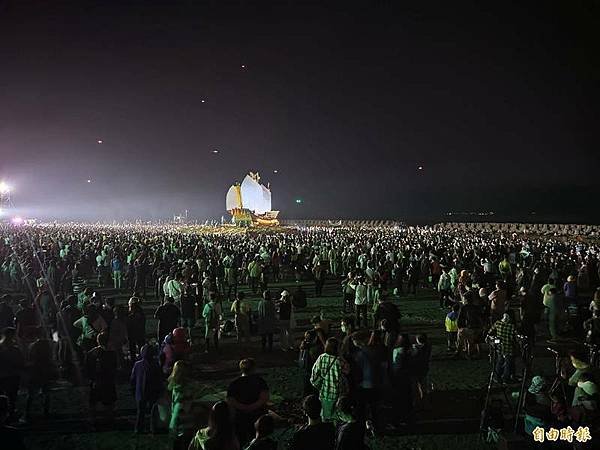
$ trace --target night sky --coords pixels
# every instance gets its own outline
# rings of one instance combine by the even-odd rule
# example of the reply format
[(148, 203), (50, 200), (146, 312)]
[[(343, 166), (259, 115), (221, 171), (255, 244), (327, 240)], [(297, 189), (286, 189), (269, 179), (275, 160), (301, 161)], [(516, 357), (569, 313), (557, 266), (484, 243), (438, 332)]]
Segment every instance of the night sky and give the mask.
[(474, 2), (469, 7), (425, 2), (296, 2), (54, 1), (0, 0), (0, 176), (14, 186), (13, 200), (23, 215), (44, 218), (110, 219), (167, 218), (186, 209), (196, 218), (221, 218), (227, 188), (250, 170), (260, 172), (264, 182), (271, 182), (274, 208), (285, 218), (367, 218), (434, 219), (449, 211), (495, 211), (498, 217), (533, 220), (530, 211), (547, 220), (598, 222), (599, 178), (600, 2), (575, 1), (511, 6), (504, 2)]

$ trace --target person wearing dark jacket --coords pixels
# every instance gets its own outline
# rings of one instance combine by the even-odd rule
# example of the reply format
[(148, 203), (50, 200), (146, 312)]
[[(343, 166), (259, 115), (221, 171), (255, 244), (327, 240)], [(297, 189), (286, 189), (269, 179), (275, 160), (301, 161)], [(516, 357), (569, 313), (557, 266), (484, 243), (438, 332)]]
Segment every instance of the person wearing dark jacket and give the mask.
[(382, 295), (373, 315), (373, 329), (377, 329), (383, 320), (386, 320), (388, 330), (397, 332), (399, 329), (399, 322), (401, 315), (396, 305), (390, 301), (388, 295)]
[(2, 448), (13, 450), (24, 450), (26, 449), (23, 438), (18, 430), (5, 424), (9, 417), (10, 405), (9, 399), (6, 396), (0, 395), (0, 441), (2, 444)]
[(25, 363), (23, 356), (18, 346), (16, 339), (16, 329), (8, 327), (2, 330), (2, 334), (0, 338), (0, 393), (4, 393), (7, 397), (9, 401), (8, 406), (8, 411), (9, 417), (14, 416), (19, 387)]
[(293, 435), (289, 445), (289, 450), (313, 450), (318, 446), (319, 450), (333, 450), (335, 443), (335, 429), (332, 423), (328, 422), (322, 422), (321, 417), (321, 402), (317, 395), (308, 395), (303, 402), (303, 409), (308, 419), (308, 424), (296, 431)]
[[(130, 382), (135, 393), (135, 397), (137, 408), (137, 416), (135, 428), (135, 433), (140, 433), (144, 431), (145, 414), (148, 409), (153, 410), (162, 390), (162, 373), (157, 359), (158, 351), (156, 346), (147, 344), (142, 347), (140, 358), (134, 365), (131, 373)], [(153, 421), (151, 421), (151, 431), (154, 432), (153, 425)]]
[(179, 308), (174, 303), (174, 298), (168, 297), (165, 303), (158, 307), (153, 317), (158, 320), (158, 327), (157, 337), (159, 343), (173, 330), (178, 327), (181, 315)]
[(366, 434), (365, 422), (357, 420), (357, 413), (356, 404), (349, 396), (341, 396), (337, 403), (337, 409), (339, 413), (340, 423), (337, 428), (336, 433), (335, 450), (366, 450), (365, 441), (365, 432)]
[(90, 412), (94, 421), (96, 417), (96, 408), (98, 403), (102, 403), (105, 408), (107, 419), (112, 421), (113, 415), (114, 405), (117, 399), (116, 386), (117, 358), (116, 352), (108, 349), (108, 334), (102, 331), (97, 337), (98, 346), (89, 351), (86, 355), (86, 371), (90, 380)]
[(472, 297), (468, 296), (465, 298), (466, 304), (462, 306), (459, 312), (457, 320), (458, 329), (457, 346), (455, 357), (459, 357), (462, 350), (466, 347), (467, 358), (468, 357), (474, 356), (474, 347), (477, 355), (479, 352), (479, 341), (482, 331), (483, 325), (482, 312), (479, 306), (472, 305)]
[(127, 329), (130, 352), (130, 360), (135, 362), (139, 351), (145, 343), (145, 325), (146, 321), (144, 312), (139, 303), (139, 299), (133, 296), (129, 301), (129, 313), (127, 319)]

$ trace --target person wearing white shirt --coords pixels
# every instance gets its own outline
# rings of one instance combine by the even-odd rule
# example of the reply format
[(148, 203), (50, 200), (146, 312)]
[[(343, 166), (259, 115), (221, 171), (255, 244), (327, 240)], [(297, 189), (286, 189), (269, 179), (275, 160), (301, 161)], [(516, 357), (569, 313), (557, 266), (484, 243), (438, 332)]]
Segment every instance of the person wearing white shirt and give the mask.
[(364, 325), (367, 326), (368, 324), (367, 310), (368, 306), (367, 297), (367, 288), (361, 275), (357, 280), (356, 284), (351, 283), (350, 286), (355, 292), (355, 301), (354, 299), (356, 314), (356, 327), (360, 329), (361, 323), (361, 314), (364, 321)]

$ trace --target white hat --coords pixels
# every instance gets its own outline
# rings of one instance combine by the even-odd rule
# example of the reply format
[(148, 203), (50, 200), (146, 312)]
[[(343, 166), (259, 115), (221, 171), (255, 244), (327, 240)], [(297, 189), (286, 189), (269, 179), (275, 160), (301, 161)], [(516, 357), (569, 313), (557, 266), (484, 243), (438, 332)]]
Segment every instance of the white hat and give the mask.
[(290, 295), (290, 294), (287, 290), (283, 290), (281, 293), (281, 297), (286, 297)]

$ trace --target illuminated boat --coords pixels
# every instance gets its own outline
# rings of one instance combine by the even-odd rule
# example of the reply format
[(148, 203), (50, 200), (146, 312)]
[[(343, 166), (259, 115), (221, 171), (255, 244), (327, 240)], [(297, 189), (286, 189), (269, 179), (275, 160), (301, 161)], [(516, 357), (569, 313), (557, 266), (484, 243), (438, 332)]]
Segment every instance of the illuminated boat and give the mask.
[(271, 192), (269, 187), (260, 183), (260, 177), (258, 173), (250, 172), (244, 179), (241, 184), (237, 183), (231, 186), (226, 195), (226, 208), (233, 218), (233, 222), (237, 225), (248, 226), (252, 225), (273, 226), (280, 224), (277, 218), (279, 211), (272, 211), (271, 202)]

